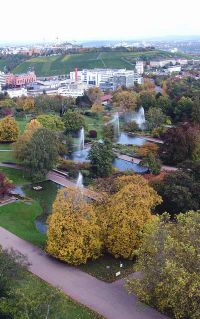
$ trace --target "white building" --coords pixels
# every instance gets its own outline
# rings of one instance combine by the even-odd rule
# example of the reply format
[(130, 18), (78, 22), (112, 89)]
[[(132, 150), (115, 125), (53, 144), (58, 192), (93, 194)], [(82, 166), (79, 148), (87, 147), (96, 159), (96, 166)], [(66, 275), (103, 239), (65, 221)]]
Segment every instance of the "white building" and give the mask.
[(137, 61), (136, 63), (135, 70), (136, 68), (136, 73), (141, 75), (142, 74), (144, 73), (144, 65), (143, 61)]
[(7, 90), (7, 94), (8, 94), (10, 98), (16, 98), (24, 96), (27, 96), (27, 89), (23, 88), (19, 88), (21, 89), (9, 89)]
[(113, 88), (114, 84), (114, 77), (116, 81), (116, 79), (121, 77), (121, 81), (119, 85), (125, 85), (129, 87), (134, 85), (134, 83), (142, 83), (142, 77), (138, 74), (133, 71), (134, 70), (118, 69), (83, 69), (82, 71), (78, 71), (70, 72), (70, 79), (75, 82), (76, 80), (86, 84), (89, 85), (97, 86), (102, 88), (106, 86), (108, 83), (108, 87)]
[(181, 66), (179, 65), (174, 65), (176, 66), (171, 66), (167, 68), (167, 71), (168, 73), (179, 72), (181, 71)]
[(6, 85), (6, 74), (5, 73), (0, 71), (0, 92), (2, 88), (2, 87)]
[(160, 60), (154, 61), (150, 61), (150, 67), (163, 67), (169, 64), (173, 64), (174, 65), (176, 64), (176, 60), (174, 59), (168, 59), (164, 60)]
[(68, 97), (72, 97), (76, 98), (84, 95), (85, 90), (87, 90), (89, 86), (83, 83), (71, 83), (73, 84), (68, 84), (62, 87), (58, 88), (57, 93), (59, 95)]

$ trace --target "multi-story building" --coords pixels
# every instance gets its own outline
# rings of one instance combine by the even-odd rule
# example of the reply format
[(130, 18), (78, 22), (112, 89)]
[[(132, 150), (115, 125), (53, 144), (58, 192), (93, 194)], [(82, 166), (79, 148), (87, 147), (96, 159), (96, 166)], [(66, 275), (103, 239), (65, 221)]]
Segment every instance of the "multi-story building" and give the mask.
[[(112, 90), (119, 86), (123, 85), (128, 87), (133, 86), (136, 82), (138, 83), (142, 83), (142, 77), (138, 74), (133, 71), (134, 70), (118, 69), (92, 69), (90, 70), (86, 69), (81, 70), (83, 71), (78, 71), (77, 68), (74, 72), (70, 72), (70, 77), (71, 81), (84, 83), (88, 85), (98, 86), (99, 87), (103, 90), (112, 89)], [(117, 85), (117, 80), (119, 83), (119, 85)]]
[(137, 61), (136, 63), (135, 70), (136, 68), (136, 73), (141, 75), (142, 74), (144, 73), (144, 65), (143, 61)]
[(34, 72), (28, 72), (25, 74), (17, 74), (15, 75), (11, 73), (7, 74), (6, 75), (6, 85), (10, 86), (11, 87), (20, 87), (25, 86), (36, 81), (36, 76)]
[(6, 74), (5, 73), (0, 71), (0, 92), (3, 86), (4, 87), (6, 84)]
[(27, 89), (23, 88), (17, 88), (15, 89), (9, 89), (7, 90), (7, 94), (8, 94), (10, 98), (16, 98), (24, 96), (27, 96)]

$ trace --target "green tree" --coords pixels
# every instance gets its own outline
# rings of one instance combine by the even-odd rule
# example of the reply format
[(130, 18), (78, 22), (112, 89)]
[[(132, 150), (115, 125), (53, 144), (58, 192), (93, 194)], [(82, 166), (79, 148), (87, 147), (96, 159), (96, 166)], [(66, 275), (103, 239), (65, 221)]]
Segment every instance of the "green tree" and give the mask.
[(14, 142), (17, 140), (19, 133), (19, 129), (18, 125), (16, 121), (13, 117), (9, 116), (7, 116), (0, 120), (0, 142)]
[(197, 96), (194, 100), (192, 108), (192, 120), (194, 123), (199, 125), (200, 123), (200, 98), (198, 97)]
[(156, 104), (158, 108), (160, 108), (165, 115), (168, 116), (172, 117), (173, 115), (173, 109), (171, 101), (167, 96), (161, 96), (156, 100)]
[(23, 163), (28, 170), (33, 181), (36, 181), (44, 179), (49, 170), (53, 168), (57, 160), (58, 156), (58, 143), (56, 138), (53, 132), (52, 132), (47, 129), (43, 128), (37, 130), (32, 136), (30, 140), (26, 145), (24, 156)]
[(182, 121), (190, 119), (192, 115), (193, 103), (192, 99), (188, 97), (184, 97), (184, 95), (177, 103), (177, 104), (174, 110), (176, 120), (178, 121)]
[(95, 142), (92, 146), (88, 156), (91, 162), (91, 168), (94, 175), (100, 177), (104, 177), (109, 176), (112, 172), (112, 163), (114, 156), (114, 154), (112, 150), (112, 143), (108, 140), (103, 140), (105, 141)]
[(142, 91), (139, 95), (137, 103), (138, 107), (143, 106), (146, 112), (150, 107), (155, 107), (156, 105), (156, 101), (155, 92), (147, 91)]
[(147, 128), (148, 130), (152, 131), (152, 130), (157, 128), (161, 126), (165, 123), (167, 118), (166, 117), (164, 113), (163, 113), (161, 109), (154, 107), (153, 108), (149, 108), (148, 112), (147, 112), (146, 116), (147, 124), (146, 122)]
[(141, 279), (130, 279), (128, 283), (128, 291), (135, 294), (144, 302), (156, 308), (162, 312), (166, 313), (171, 317), (177, 319), (183, 319), (187, 318), (196, 319), (200, 318), (199, 290), (200, 284), (200, 274), (199, 270), (200, 258), (200, 247), (199, 243), (200, 223), (200, 213), (191, 211), (184, 215), (180, 214), (177, 218), (176, 223), (170, 221), (169, 216), (165, 214), (159, 218), (154, 218), (151, 223), (147, 225), (143, 237), (142, 245), (138, 252), (138, 259), (137, 268), (142, 274)]
[(62, 120), (59, 116), (51, 114), (42, 114), (44, 115), (40, 115), (37, 117), (37, 121), (44, 127), (50, 130), (57, 131), (64, 131), (65, 126)]
[(100, 229), (97, 223), (96, 215), (93, 207), (91, 203), (86, 202), (81, 193), (81, 190), (77, 189), (64, 189), (58, 190), (58, 194), (54, 203), (52, 213), (49, 218), (48, 223), (49, 224), (48, 231), (47, 252), (55, 257), (74, 265), (86, 263), (88, 259), (95, 259), (99, 257), (101, 253)]
[(149, 153), (145, 156), (143, 158), (141, 162), (140, 161), (140, 165), (141, 165), (148, 168), (150, 173), (154, 174), (155, 175), (159, 174), (161, 170), (161, 164), (159, 160), (159, 159), (156, 158), (155, 154), (154, 154), (150, 152), (151, 153)]
[(82, 127), (86, 127), (85, 120), (83, 116), (77, 112), (71, 110), (67, 110), (69, 111), (65, 112), (63, 119), (65, 127), (65, 130), (66, 134), (73, 133), (79, 131)]

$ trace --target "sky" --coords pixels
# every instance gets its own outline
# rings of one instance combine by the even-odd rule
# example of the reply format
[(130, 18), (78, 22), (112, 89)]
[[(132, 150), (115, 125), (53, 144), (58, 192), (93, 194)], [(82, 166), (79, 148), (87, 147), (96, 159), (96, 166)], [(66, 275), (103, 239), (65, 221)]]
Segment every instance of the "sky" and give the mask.
[(97, 0), (31, 0), (10, 0), (1, 2), (0, 33), (0, 42), (34, 42), (55, 41), (56, 39), (69, 41), (110, 40), (126, 40), (131, 39), (161, 37), (175, 35), (200, 35), (200, 20), (199, 16), (200, 8), (200, 0), (194, 0), (187, 1), (181, 0), (169, 0), (165, 1), (157, 0)]

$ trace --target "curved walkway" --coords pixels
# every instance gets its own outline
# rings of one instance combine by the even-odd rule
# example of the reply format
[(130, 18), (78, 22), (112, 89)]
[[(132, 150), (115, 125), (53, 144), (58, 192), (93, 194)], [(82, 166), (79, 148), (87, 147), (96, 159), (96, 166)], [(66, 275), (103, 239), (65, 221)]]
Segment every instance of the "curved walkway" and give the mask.
[(120, 280), (113, 283), (105, 283), (81, 271), (74, 267), (71, 267), (52, 258), (47, 255), (37, 247), (23, 240), (1, 227), (0, 228), (0, 243), (4, 249), (7, 248), (12, 248), (27, 256), (30, 263), (31, 263), (30, 270), (31, 272), (53, 286), (61, 288), (68, 296), (94, 310), (108, 319), (167, 319), (167, 317), (159, 313), (153, 309), (139, 302), (134, 295), (129, 295), (124, 287), (124, 280)]

